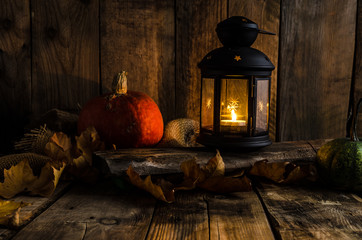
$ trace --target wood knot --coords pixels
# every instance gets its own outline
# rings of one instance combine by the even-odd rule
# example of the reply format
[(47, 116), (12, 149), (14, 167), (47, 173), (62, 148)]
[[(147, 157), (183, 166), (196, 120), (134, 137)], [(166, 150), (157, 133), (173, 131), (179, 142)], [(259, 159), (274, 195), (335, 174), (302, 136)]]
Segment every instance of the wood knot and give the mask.
[(103, 224), (104, 225), (118, 225), (120, 222), (121, 221), (117, 218), (101, 218), (100, 220), (99, 218), (99, 223)]

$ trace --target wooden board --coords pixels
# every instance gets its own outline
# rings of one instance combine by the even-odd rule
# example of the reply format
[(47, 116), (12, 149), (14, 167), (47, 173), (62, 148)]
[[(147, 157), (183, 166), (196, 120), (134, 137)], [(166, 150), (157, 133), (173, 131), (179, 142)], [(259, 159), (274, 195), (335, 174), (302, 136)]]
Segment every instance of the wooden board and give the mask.
[(208, 206), (204, 199), (204, 194), (197, 192), (178, 192), (176, 195), (176, 200), (174, 203), (170, 204), (159, 202), (156, 207), (148, 235), (146, 239), (195, 239), (209, 239), (208, 209)]
[(92, 97), (99, 95), (99, 37), (98, 0), (90, 1), (64, 0), (65, 1), (50, 0), (48, 1), (32, 1), (32, 68), (33, 72), (32, 77), (32, 109), (35, 114), (41, 114), (53, 108), (72, 110), (78, 109), (78, 105), (82, 105)]
[(19, 232), (13, 239), (51, 239), (55, 240), (60, 239), (134, 239), (136, 235), (138, 239), (145, 239), (152, 216), (155, 204), (155, 200), (149, 195), (143, 192), (121, 192), (113, 186), (112, 182), (104, 182), (95, 186), (87, 186), (77, 185), (49, 208)]
[[(362, 0), (358, 0), (357, 17), (356, 38), (355, 50), (354, 67), (353, 92), (354, 104), (356, 104), (361, 97), (362, 99)], [(362, 121), (361, 112), (358, 121), (357, 132), (360, 138), (362, 138)]]
[[(123, 175), (130, 164), (140, 175), (157, 174), (181, 173), (180, 164), (184, 161), (195, 158), (200, 165), (205, 164), (216, 154), (216, 150), (205, 148), (140, 148), (138, 149), (125, 149), (113, 151), (102, 151), (94, 153), (98, 158), (96, 164), (102, 169), (105, 174), (109, 173), (113, 175)], [(291, 142), (275, 143), (269, 146), (253, 152), (246, 153), (225, 151), (221, 151), (221, 155), (225, 164), (226, 171), (232, 171), (251, 166), (254, 162), (266, 159), (271, 162), (286, 161), (299, 161), (314, 162), (316, 152), (308, 142), (303, 141), (299, 142)]]
[(252, 47), (257, 49), (266, 54), (274, 65), (276, 69), (272, 72), (271, 81), (270, 111), (269, 120), (269, 133), (271, 139), (275, 142), (276, 130), (276, 125), (277, 93), (278, 54), (279, 44), (279, 34), (280, 12), (280, 0), (249, 0), (245, 1), (233, 0), (229, 0), (228, 11), (228, 16), (243, 16), (248, 18), (257, 23), (259, 28), (276, 34), (275, 36), (260, 34), (258, 36)]
[(356, 195), (347, 192), (337, 191), (331, 191), (313, 187), (305, 188), (294, 186), (285, 186), (281, 187), (271, 184), (263, 184), (262, 188), (258, 188), (259, 193), (265, 206), (273, 227), (279, 239), (362, 239), (362, 199)]
[(208, 205), (210, 228), (210, 239), (267, 239), (275, 239), (262, 206), (255, 192), (251, 191), (252, 192), (246, 192), (223, 195), (216, 195), (210, 194), (204, 199), (207, 201)]
[(31, 45), (30, 18), (29, 1), (25, 0), (6, 0), (1, 1), (0, 14), (0, 69), (0, 110), (1, 114), (0, 119), (0, 152), (7, 152), (11, 148), (12, 140), (17, 136), (21, 135), (25, 120), (26, 115), (30, 113), (31, 105)]
[(197, 65), (207, 53), (216, 48), (221, 46), (215, 31), (217, 23), (227, 18), (227, 1), (217, 0), (204, 1), (200, 0), (176, 0), (176, 87), (176, 118), (185, 117), (194, 119), (199, 121), (200, 113), (200, 98), (201, 74)]
[(174, 0), (159, 1), (155, 0), (150, 1), (136, 0), (107, 0), (105, 1), (100, 1), (101, 13), (101, 18), (100, 22), (101, 26), (101, 69), (102, 91), (103, 93), (111, 91), (111, 82), (118, 72), (124, 70), (128, 72), (128, 89), (147, 93), (158, 105), (166, 122), (174, 118), (175, 112), (175, 83), (174, 79), (175, 73), (175, 64), (174, 60), (175, 48)]
[(352, 75), (356, 24), (356, 0), (338, 1), (316, 0), (299, 1), (283, 1), (281, 9), (281, 23), (280, 42), (278, 91), (279, 115), (279, 136), (278, 140), (283, 141), (305, 139), (330, 138), (345, 136), (346, 115), (348, 110), (349, 92)]
[(20, 209), (19, 216), (19, 225), (14, 227), (14, 229), (8, 229), (4, 227), (0, 227), (0, 240), (4, 239), (8, 239), (16, 233), (16, 228), (20, 228), (28, 223), (35, 218), (47, 208), (57, 200), (68, 190), (71, 185), (71, 182), (61, 181), (57, 186), (53, 194), (49, 198), (37, 196), (19, 195), (10, 199), (11, 201), (29, 203), (31, 204)]

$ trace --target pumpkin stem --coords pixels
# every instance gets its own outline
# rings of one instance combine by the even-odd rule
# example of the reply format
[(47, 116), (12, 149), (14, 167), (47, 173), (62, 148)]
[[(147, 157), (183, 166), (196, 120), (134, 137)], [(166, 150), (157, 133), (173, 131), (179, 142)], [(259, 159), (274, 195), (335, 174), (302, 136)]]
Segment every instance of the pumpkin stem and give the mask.
[(120, 74), (119, 72), (113, 81), (112, 84), (112, 90), (115, 94), (119, 95), (126, 94), (127, 92), (127, 76), (126, 78), (127, 73), (126, 71), (122, 71)]
[(353, 141), (359, 141), (358, 135), (357, 134), (357, 130), (358, 114), (359, 110), (362, 100), (362, 98), (360, 98), (353, 112), (352, 119), (352, 123), (350, 127), (350, 140)]

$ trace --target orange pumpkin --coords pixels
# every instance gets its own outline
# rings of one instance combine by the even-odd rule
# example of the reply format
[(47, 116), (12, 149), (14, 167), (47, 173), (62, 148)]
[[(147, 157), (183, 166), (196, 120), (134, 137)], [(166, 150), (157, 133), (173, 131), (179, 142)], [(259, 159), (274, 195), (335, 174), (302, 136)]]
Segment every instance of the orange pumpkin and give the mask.
[(78, 132), (80, 133), (90, 126), (94, 126), (103, 141), (109, 145), (115, 144), (117, 148), (138, 147), (148, 147), (157, 144), (161, 139), (163, 135), (163, 119), (160, 111), (156, 103), (145, 93), (133, 91), (127, 91), (127, 84), (126, 71), (120, 72), (112, 84), (113, 93), (111, 93), (96, 97), (87, 102), (80, 113), (78, 123)]

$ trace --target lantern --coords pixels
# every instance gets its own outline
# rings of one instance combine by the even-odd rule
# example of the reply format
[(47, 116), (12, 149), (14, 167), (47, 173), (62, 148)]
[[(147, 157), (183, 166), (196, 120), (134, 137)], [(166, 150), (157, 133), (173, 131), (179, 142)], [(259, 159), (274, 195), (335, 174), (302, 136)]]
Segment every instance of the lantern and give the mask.
[(198, 142), (204, 145), (221, 148), (257, 148), (266, 146), (271, 144), (269, 137), (269, 117), (271, 73), (275, 67), (264, 53), (250, 47), (259, 33), (275, 35), (275, 34), (258, 29), (257, 24), (247, 18), (239, 16), (235, 16), (218, 23), (216, 30), (219, 39), (224, 46), (213, 50), (204, 57), (198, 66), (201, 70), (201, 99), (200, 132)]

